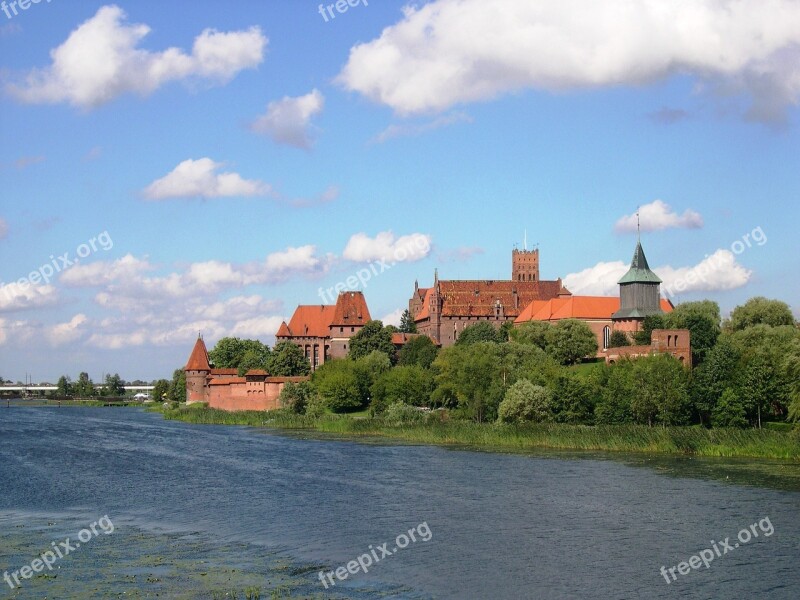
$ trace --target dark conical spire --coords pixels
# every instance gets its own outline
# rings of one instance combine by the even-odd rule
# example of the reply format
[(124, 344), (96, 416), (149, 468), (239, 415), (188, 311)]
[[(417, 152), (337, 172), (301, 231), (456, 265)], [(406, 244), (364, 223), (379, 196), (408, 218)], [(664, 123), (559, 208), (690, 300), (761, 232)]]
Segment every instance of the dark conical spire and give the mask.
[(627, 273), (618, 281), (619, 284), (636, 283), (655, 283), (659, 284), (663, 281), (650, 269), (640, 241), (638, 241), (636, 247), (631, 264), (631, 266)]

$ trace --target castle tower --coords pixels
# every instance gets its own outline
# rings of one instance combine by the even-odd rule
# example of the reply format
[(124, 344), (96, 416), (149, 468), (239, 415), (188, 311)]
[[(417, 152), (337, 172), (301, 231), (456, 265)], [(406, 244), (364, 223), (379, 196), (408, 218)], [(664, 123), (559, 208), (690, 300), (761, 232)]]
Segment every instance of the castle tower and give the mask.
[(441, 343), (441, 310), (442, 304), (441, 291), (438, 278), (438, 267), (435, 271), (433, 287), (430, 296), (430, 303), (428, 308), (429, 312), (431, 328), (429, 333), (437, 343)]
[(638, 331), (645, 316), (664, 313), (660, 305), (660, 285), (662, 281), (649, 267), (640, 241), (639, 239), (634, 253), (630, 269), (618, 282), (620, 289), (620, 309), (612, 315), (615, 328), (625, 331)]
[(202, 338), (199, 334), (195, 345), (185, 368), (186, 390), (187, 405), (200, 402), (207, 402), (208, 400), (206, 381), (211, 369), (208, 358), (207, 348)]
[(512, 280), (520, 282), (527, 281), (539, 281), (539, 249), (528, 250), (526, 249), (520, 250), (515, 248), (512, 252)]

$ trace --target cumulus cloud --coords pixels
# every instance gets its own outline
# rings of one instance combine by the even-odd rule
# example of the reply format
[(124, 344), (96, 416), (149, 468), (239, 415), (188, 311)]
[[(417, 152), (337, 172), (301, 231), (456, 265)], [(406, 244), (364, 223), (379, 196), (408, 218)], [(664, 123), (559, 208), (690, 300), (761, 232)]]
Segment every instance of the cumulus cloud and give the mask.
[(100, 286), (119, 280), (136, 279), (146, 272), (155, 268), (145, 259), (138, 259), (130, 253), (120, 258), (112, 261), (98, 261), (88, 264), (73, 265), (69, 270), (62, 272), (58, 281), (66, 285), (77, 287)]
[(9, 230), (7, 222), (2, 218), (0, 218), (0, 240), (2, 240), (6, 238), (8, 234), (8, 230)]
[[(730, 290), (745, 286), (753, 273), (737, 262), (733, 253), (725, 249), (720, 249), (694, 266), (681, 267), (663, 266), (652, 269), (663, 281), (661, 287), (662, 295), (669, 297), (690, 292), (710, 292)], [(618, 280), (628, 271), (630, 265), (619, 261), (600, 262), (593, 266), (576, 273), (571, 273), (563, 278), (564, 285), (575, 295), (617, 296), (619, 292)]]
[(617, 233), (637, 232), (637, 220), (641, 222), (641, 231), (649, 232), (673, 228), (682, 228), (691, 229), (702, 228), (704, 223), (701, 215), (694, 210), (688, 209), (681, 215), (673, 212), (670, 206), (661, 200), (656, 200), (639, 208), (639, 216), (635, 213), (621, 217), (616, 223), (614, 228)]
[(225, 164), (215, 162), (209, 158), (202, 158), (198, 160), (189, 159), (182, 162), (170, 173), (150, 184), (143, 192), (146, 199), (153, 200), (161, 200), (175, 198), (197, 198), (246, 197), (267, 195), (271, 189), (269, 185), (261, 181), (243, 179), (239, 174), (232, 172), (218, 172)]
[(792, 0), (761, 0), (672, 2), (613, 0), (586, 3), (582, 0), (437, 0), (419, 5), (408, 5), (400, 22), (383, 30), (379, 38), (352, 47), (349, 59), (336, 80), (343, 86), (405, 114), (442, 111), (461, 103), (482, 101), (522, 89), (564, 90), (623, 85), (641, 85), (679, 73), (696, 77), (708, 89), (747, 94), (752, 101), (749, 117), (769, 121), (784, 119), (786, 108), (800, 101), (800, 4)]
[(416, 262), (428, 256), (431, 251), (431, 245), (432, 239), (429, 235), (418, 233), (397, 237), (390, 231), (379, 232), (373, 239), (364, 233), (357, 233), (350, 238), (343, 252), (343, 258), (356, 262), (386, 261), (392, 264), (399, 262)]
[(58, 296), (56, 288), (51, 285), (33, 285), (28, 282), (21, 284), (17, 282), (0, 285), (0, 312), (9, 312), (37, 308), (54, 304), (58, 301)]
[(463, 112), (454, 112), (425, 122), (418, 123), (391, 124), (371, 140), (372, 143), (383, 143), (391, 139), (399, 137), (414, 137), (419, 136), (431, 131), (459, 123), (465, 122), (469, 123), (473, 122), (472, 117)]
[(84, 334), (85, 330), (84, 326), (88, 320), (85, 314), (77, 314), (68, 322), (56, 324), (47, 330), (47, 336), (52, 346), (60, 346), (68, 343), (72, 343), (81, 338)]
[(255, 120), (250, 126), (252, 131), (268, 136), (277, 143), (293, 146), (304, 149), (310, 149), (313, 145), (314, 141), (311, 131), (311, 119), (322, 111), (324, 104), (324, 96), (315, 88), (310, 94), (298, 97), (291, 97), (287, 96), (280, 100), (269, 103), (266, 113)]
[(380, 319), (383, 322), (384, 326), (389, 325), (399, 326), (401, 322), (401, 318), (404, 311), (405, 310), (401, 308), (399, 308), (389, 313)]
[(146, 24), (127, 24), (125, 11), (114, 5), (100, 7), (96, 14), (73, 31), (65, 42), (50, 52), (52, 63), (47, 67), (31, 70), (23, 79), (6, 85), (6, 90), (19, 101), (32, 104), (57, 103), (65, 102), (80, 108), (93, 108), (109, 102), (123, 94), (132, 92), (144, 96), (172, 81), (197, 78), (215, 83), (226, 83), (244, 69), (256, 68), (262, 61), (268, 41), (257, 26), (243, 31), (222, 32), (208, 28), (195, 38), (191, 54), (174, 46), (158, 53), (143, 49), (139, 45), (151, 30)]

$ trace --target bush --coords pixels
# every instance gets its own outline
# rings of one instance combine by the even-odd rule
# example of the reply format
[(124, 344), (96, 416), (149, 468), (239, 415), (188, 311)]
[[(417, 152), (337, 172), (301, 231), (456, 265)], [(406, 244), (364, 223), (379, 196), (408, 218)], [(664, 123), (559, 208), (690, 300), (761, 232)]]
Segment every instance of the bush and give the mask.
[(398, 402), (389, 405), (386, 409), (383, 416), (384, 422), (395, 425), (410, 423), (417, 423), (425, 420), (426, 416), (424, 412), (406, 404)]
[(498, 409), (498, 421), (504, 423), (522, 423), (531, 421), (540, 422), (552, 421), (552, 396), (549, 390), (541, 386), (536, 385), (522, 378), (508, 389)]
[(712, 422), (715, 427), (733, 427), (744, 428), (748, 426), (747, 414), (745, 406), (738, 394), (733, 390), (728, 387), (723, 393), (713, 410), (712, 415)]
[(291, 412), (297, 414), (305, 414), (308, 403), (312, 393), (312, 388), (308, 382), (298, 382), (300, 383), (287, 382), (284, 386), (279, 396), (279, 400), (280, 406), (287, 409)]

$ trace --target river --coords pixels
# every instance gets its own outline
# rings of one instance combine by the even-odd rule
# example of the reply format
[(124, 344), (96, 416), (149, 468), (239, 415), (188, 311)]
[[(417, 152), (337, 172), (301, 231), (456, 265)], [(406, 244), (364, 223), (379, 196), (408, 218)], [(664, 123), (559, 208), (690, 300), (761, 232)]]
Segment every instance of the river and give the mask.
[[(188, 425), (134, 408), (3, 407), (0, 418), (0, 575), (16, 572), (69, 537), (74, 543), (82, 529), (86, 542), (27, 580), (18, 575), (21, 587), (2, 581), (0, 597), (45, 598), (167, 597), (176, 598), (244, 598), (246, 589), (261, 589), (261, 598), (440, 598), (444, 599), (633, 598), (800, 598), (800, 465), (745, 461), (565, 453), (505, 454), (379, 442), (359, 442), (238, 427)], [(719, 554), (686, 574), (670, 569), (715, 546)]]

